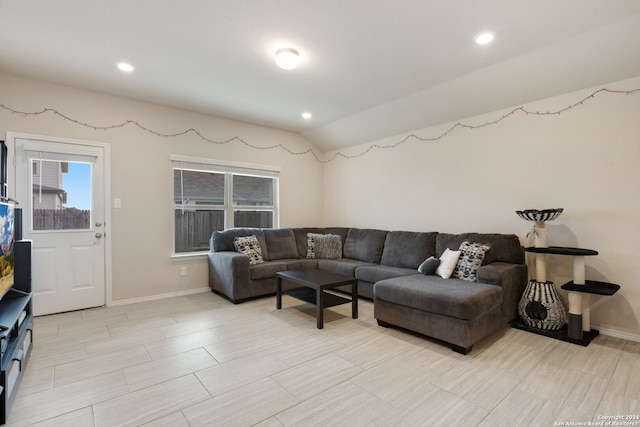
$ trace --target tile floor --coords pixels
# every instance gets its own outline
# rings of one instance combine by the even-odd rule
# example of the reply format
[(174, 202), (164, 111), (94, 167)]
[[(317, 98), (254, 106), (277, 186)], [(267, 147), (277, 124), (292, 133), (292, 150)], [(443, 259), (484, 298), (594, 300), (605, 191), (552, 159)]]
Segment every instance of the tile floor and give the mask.
[(360, 319), (350, 319), (350, 305), (331, 308), (325, 314), (325, 329), (317, 330), (314, 307), (285, 296), (282, 310), (275, 310), (275, 297), (234, 305), (211, 293), (201, 294), (130, 305), (86, 310), (36, 318), (33, 352), (8, 420), (8, 426), (323, 426), (553, 426), (600, 421), (598, 417), (616, 415), (640, 416), (640, 344), (600, 335), (589, 347), (577, 346), (506, 327), (475, 346), (471, 353), (464, 357), (441, 345), (402, 331), (377, 327), (371, 301), (359, 301)]

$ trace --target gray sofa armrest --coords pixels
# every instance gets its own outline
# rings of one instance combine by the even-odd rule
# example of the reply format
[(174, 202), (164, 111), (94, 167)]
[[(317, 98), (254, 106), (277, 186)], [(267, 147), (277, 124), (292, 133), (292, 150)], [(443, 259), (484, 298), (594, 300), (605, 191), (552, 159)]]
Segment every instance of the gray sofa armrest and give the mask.
[(527, 283), (527, 269), (526, 265), (501, 262), (494, 262), (480, 267), (477, 272), (477, 281), (480, 283), (490, 284), (500, 286), (503, 290), (503, 321), (506, 323), (514, 319), (518, 313), (518, 304)]
[(229, 298), (235, 303), (250, 297), (249, 268), (249, 258), (245, 255), (237, 252), (229, 251), (223, 251), (219, 252), (210, 252), (208, 256), (209, 262), (209, 285), (212, 290)]

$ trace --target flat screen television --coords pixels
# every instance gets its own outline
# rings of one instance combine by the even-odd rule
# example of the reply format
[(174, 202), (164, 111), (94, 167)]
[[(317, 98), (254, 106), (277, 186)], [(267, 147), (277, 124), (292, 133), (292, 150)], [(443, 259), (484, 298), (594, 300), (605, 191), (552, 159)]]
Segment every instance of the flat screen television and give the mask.
[(4, 202), (0, 202), (0, 300), (9, 290), (14, 284), (15, 262), (14, 246), (15, 236), (15, 208), (13, 204)]

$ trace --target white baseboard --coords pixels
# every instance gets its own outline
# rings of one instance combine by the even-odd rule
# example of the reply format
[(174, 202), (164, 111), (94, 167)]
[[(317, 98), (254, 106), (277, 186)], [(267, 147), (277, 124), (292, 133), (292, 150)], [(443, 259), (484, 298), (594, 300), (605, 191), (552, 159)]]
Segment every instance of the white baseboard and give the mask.
[(640, 342), (640, 334), (634, 334), (626, 332), (623, 332), (611, 329), (598, 327), (597, 325), (592, 325), (592, 328), (598, 330), (600, 334), (609, 336), (623, 339), (631, 341)]
[(211, 287), (201, 288), (175, 292), (155, 295), (144, 297), (128, 299), (124, 300), (112, 301), (108, 306), (118, 306), (158, 300), (182, 296), (184, 296), (207, 292), (211, 291)]

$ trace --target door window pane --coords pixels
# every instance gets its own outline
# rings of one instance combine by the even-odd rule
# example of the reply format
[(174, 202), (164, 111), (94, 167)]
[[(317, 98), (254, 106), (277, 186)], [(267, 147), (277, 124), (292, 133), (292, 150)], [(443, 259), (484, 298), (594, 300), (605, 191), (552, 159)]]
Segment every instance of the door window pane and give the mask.
[(90, 229), (91, 211), (91, 164), (86, 163), (35, 159), (32, 162), (32, 212), (33, 230), (43, 231), (48, 230), (85, 230)]

